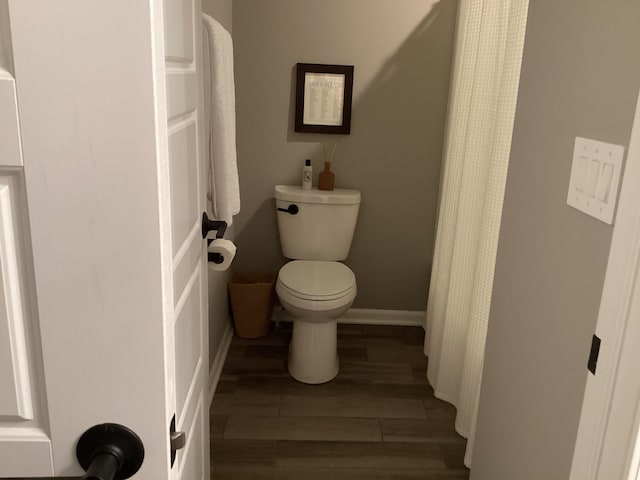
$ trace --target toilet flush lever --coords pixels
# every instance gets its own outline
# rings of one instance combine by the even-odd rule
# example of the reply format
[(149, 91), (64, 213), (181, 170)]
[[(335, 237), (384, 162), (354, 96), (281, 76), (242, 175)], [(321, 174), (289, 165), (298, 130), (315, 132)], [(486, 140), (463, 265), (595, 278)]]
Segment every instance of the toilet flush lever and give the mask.
[(280, 211), (288, 213), (294, 215), (298, 213), (299, 212), (299, 208), (298, 206), (294, 204), (290, 204), (286, 209), (284, 208), (277, 208), (278, 211)]

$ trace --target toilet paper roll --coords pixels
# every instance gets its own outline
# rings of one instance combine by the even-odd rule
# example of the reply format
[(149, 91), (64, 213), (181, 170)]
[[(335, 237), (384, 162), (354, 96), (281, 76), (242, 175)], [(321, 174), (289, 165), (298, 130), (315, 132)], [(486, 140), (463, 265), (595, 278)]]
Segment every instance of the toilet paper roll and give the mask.
[[(224, 271), (228, 269), (232, 262), (235, 256), (237, 248), (232, 241), (225, 239), (214, 239), (207, 248), (209, 260), (209, 268), (218, 271)], [(215, 253), (220, 256), (216, 258)], [(220, 263), (216, 262), (221, 259)], [(217, 261), (213, 261), (214, 257)]]

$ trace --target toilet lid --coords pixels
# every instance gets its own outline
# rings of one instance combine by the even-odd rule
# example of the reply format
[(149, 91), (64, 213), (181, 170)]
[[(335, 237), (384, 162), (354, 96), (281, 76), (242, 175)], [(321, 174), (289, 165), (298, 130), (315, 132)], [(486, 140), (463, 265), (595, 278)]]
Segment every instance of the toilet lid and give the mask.
[(348, 267), (341, 263), (330, 261), (315, 261), (298, 260), (287, 263), (280, 269), (278, 281), (296, 296), (320, 298), (328, 299), (332, 297), (338, 297), (352, 289), (355, 284), (355, 275)]

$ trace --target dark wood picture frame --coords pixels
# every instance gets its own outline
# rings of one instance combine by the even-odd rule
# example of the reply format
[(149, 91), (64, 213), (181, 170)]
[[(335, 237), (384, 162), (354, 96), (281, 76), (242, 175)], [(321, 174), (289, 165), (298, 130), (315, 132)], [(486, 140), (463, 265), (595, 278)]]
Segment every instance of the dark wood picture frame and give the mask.
[[(296, 80), (296, 95), (295, 132), (342, 134), (350, 134), (354, 66), (297, 63)], [(341, 105), (336, 106), (335, 102), (341, 101)], [(318, 82), (312, 83), (315, 77)]]

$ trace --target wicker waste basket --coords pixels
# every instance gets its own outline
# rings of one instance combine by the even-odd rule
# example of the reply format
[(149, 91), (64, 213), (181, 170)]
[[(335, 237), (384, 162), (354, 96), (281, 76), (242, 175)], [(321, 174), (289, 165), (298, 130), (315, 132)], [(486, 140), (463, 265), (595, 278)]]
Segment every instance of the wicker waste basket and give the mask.
[(273, 305), (274, 289), (276, 275), (272, 273), (244, 272), (235, 272), (228, 283), (235, 329), (235, 333), (242, 338), (257, 338), (265, 336), (268, 332)]

